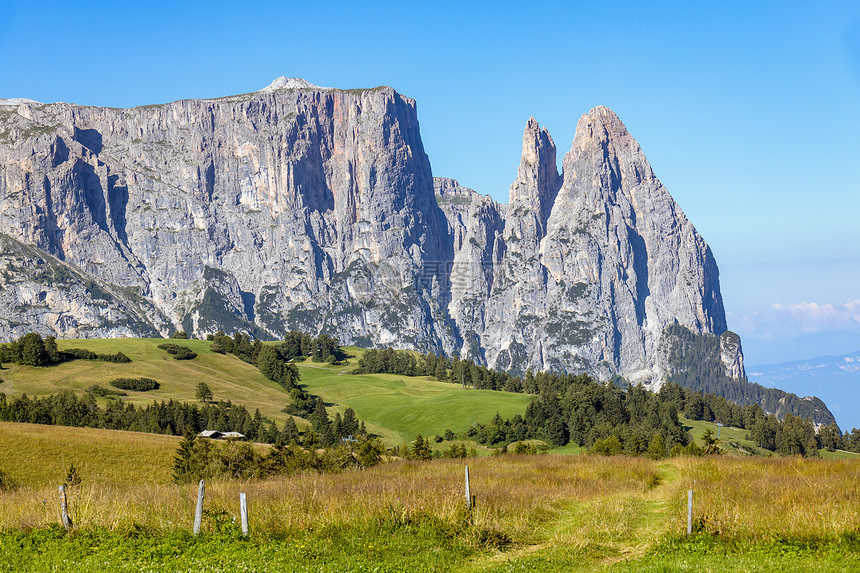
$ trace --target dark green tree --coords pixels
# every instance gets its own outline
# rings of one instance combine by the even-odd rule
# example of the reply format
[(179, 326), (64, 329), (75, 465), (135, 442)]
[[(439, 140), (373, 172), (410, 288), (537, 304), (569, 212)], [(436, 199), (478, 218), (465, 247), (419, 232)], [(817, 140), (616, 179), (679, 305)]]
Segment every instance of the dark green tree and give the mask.
[(704, 432), (701, 438), (704, 446), (703, 455), (718, 455), (723, 453), (718, 444), (720, 440), (714, 435), (710, 428), (707, 428)]
[(647, 457), (655, 460), (664, 458), (666, 455), (666, 449), (665, 442), (662, 436), (659, 432), (656, 432), (649, 443), (646, 452)]
[(433, 455), (431, 446), (428, 438), (424, 438), (419, 434), (413, 442), (410, 449), (409, 447), (407, 458), (422, 461), (428, 461), (432, 459)]
[(382, 457), (385, 451), (384, 447), (378, 439), (362, 436), (359, 440), (357, 451), (358, 463), (363, 467), (371, 467), (377, 465), (382, 461)]
[(47, 363), (48, 357), (42, 337), (39, 334), (31, 332), (22, 337), (19, 342), (20, 346), (20, 356), (19, 363), (23, 365), (38, 366), (42, 366)]
[(196, 399), (201, 402), (209, 402), (213, 400), (213, 394), (210, 388), (206, 383), (202, 381), (198, 383), (195, 394)]

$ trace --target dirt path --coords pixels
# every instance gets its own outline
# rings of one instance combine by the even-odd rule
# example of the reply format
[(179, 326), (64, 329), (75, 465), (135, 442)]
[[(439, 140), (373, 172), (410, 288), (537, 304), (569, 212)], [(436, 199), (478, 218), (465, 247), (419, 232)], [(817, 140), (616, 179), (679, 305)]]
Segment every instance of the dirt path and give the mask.
[(655, 466), (657, 481), (643, 485), (642, 491), (611, 495), (582, 502), (575, 502), (562, 509), (554, 520), (547, 524), (548, 531), (543, 542), (511, 549), (497, 554), (480, 558), (461, 569), (465, 572), (480, 571), (509, 571), (513, 565), (523, 565), (523, 560), (533, 563), (546, 562), (545, 570), (567, 570), (564, 566), (558, 569), (552, 564), (561, 565), (554, 556), (560, 555), (577, 562), (585, 570), (599, 570), (618, 562), (642, 557), (666, 532), (671, 525), (672, 504), (677, 502), (679, 469), (671, 463), (660, 463)]

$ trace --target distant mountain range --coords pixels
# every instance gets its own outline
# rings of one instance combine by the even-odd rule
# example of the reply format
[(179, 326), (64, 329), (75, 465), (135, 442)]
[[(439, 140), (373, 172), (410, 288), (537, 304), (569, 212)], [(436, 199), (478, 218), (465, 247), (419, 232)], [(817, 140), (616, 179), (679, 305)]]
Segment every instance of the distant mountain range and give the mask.
[(747, 372), (749, 380), (768, 387), (774, 387), (803, 396), (814, 395), (825, 401), (843, 431), (860, 427), (860, 350), (846, 355), (821, 357), (770, 365), (749, 366)]

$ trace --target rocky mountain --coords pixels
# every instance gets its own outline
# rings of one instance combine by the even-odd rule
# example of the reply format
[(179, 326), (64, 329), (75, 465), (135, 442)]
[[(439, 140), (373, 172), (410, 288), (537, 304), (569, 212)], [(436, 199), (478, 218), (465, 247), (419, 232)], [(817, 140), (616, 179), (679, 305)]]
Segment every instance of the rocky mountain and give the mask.
[[(635, 140), (613, 112), (600, 106), (580, 118), (573, 144), (563, 161), (563, 175), (556, 171), (556, 148), (548, 132), (531, 118), (524, 129), (522, 161), (506, 209), (472, 193), (446, 181), (437, 182), (437, 199), (446, 214), (455, 239), (450, 312), (464, 340), (463, 353), (500, 368), (520, 369), (524, 366), (557, 371), (588, 370), (604, 378), (620, 374), (635, 382), (651, 383), (665, 378), (671, 338), (666, 336), (666, 327), (679, 323), (698, 335), (726, 333), (726, 325), (716, 263), (710, 249), (654, 174)], [(727, 336), (723, 338), (722, 367), (727, 376), (745, 378), (739, 337)]]
[[(278, 337), (291, 329), (336, 335), (345, 343), (408, 348), (465, 356), (500, 369), (582, 371), (657, 385), (666, 378), (672, 339), (664, 335), (668, 326), (681, 325), (697, 335), (721, 335), (727, 330), (716, 264), (708, 247), (653, 172), (638, 144), (613, 112), (601, 106), (582, 116), (559, 174), (553, 138), (532, 118), (525, 125), (521, 163), (506, 206), (445, 178), (434, 178), (420, 136), (415, 101), (387, 87), (359, 90), (323, 89), (296, 78), (279, 78), (261, 91), (230, 97), (121, 109), (0, 99), (0, 266), (0, 325), (6, 339), (32, 330), (64, 337), (149, 335), (181, 329), (197, 334), (243, 329), (259, 337)], [(744, 378), (739, 338), (727, 335), (721, 355), (725, 375)]]

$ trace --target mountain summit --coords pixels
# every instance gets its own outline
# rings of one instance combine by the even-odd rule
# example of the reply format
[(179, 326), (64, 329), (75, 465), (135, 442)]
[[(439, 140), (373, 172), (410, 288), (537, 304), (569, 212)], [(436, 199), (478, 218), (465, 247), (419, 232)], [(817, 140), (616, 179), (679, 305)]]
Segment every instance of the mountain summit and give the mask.
[[(498, 368), (590, 372), (658, 385), (669, 373), (667, 327), (679, 324), (698, 336), (720, 336), (727, 329), (716, 264), (709, 248), (654, 174), (639, 146), (612, 110), (598, 106), (581, 118), (562, 173), (557, 172), (555, 142), (533, 117), (523, 132), (523, 153), (508, 205), (501, 205), (449, 179), (434, 179), (420, 136), (415, 101), (387, 87), (358, 90), (323, 89), (297, 78), (279, 78), (259, 92), (210, 100), (184, 100), (162, 105), (117, 109), (25, 102), (0, 108), (0, 270), (0, 327), (8, 338), (31, 330), (65, 337), (157, 335), (180, 329), (196, 334), (243, 329), (259, 337), (279, 337), (291, 329), (331, 334), (348, 344), (402, 347), (465, 356)], [(727, 376), (744, 377), (738, 337), (725, 337), (722, 358)]]
[(267, 86), (260, 90), (260, 92), (270, 92), (285, 89), (304, 89), (329, 90), (333, 88), (324, 88), (313, 84), (302, 78), (288, 78), (284, 76), (280, 76)]

